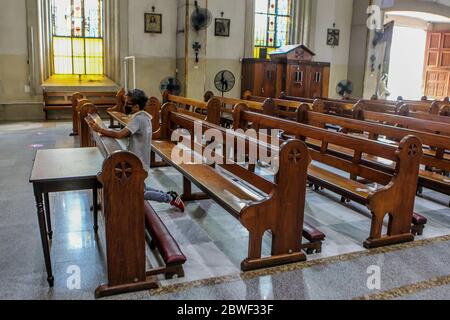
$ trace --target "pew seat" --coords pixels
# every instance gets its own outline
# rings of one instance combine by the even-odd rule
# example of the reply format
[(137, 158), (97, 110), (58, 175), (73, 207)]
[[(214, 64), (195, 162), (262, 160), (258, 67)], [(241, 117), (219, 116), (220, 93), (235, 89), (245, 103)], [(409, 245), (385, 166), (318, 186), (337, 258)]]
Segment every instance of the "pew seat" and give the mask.
[[(419, 172), (419, 191), (421, 191), (423, 187), (445, 194), (450, 195), (450, 177), (437, 173), (428, 170), (420, 169)], [(395, 168), (395, 164), (393, 161), (371, 155), (365, 154), (362, 156), (362, 160), (366, 161), (375, 165), (376, 166), (381, 166), (386, 167), (392, 170), (396, 169)], [(336, 152), (345, 155), (349, 157), (353, 157), (353, 153), (352, 150), (339, 146), (334, 145), (329, 145), (328, 147), (330, 151)], [(307, 144), (314, 147), (318, 149), (321, 147), (321, 143), (319, 140), (311, 139), (307, 139)], [(428, 156), (433, 157), (436, 155), (436, 151), (424, 149), (424, 154)], [(445, 159), (447, 159), (450, 155), (445, 155)], [(365, 137), (361, 135), (355, 135), (361, 137)], [(394, 144), (392, 141), (390, 144)]]
[[(322, 182), (327, 181), (327, 188), (334, 191), (338, 188), (343, 193), (339, 193), (346, 199), (353, 200), (361, 204), (366, 205), (371, 193), (377, 190), (364, 184), (341, 176), (323, 169), (311, 165), (307, 173), (317, 178), (322, 180)], [(419, 170), (419, 185), (435, 190), (437, 185), (440, 190), (436, 191), (449, 190), (446, 192), (450, 193), (450, 179), (442, 175), (424, 170)], [(428, 222), (426, 218), (414, 212), (412, 224), (412, 233), (415, 235), (422, 235), (426, 224)], [(362, 157), (363, 160), (382, 166), (388, 167), (395, 170), (395, 163), (387, 159), (365, 154)], [(329, 150), (341, 153), (353, 158), (352, 152), (345, 148), (335, 145), (329, 145)], [(311, 139), (307, 139), (307, 144), (320, 149), (321, 143), (319, 140)]]
[(314, 165), (310, 165), (308, 172), (308, 177), (310, 182), (316, 185), (324, 186), (328, 189), (338, 193), (347, 198), (362, 204), (367, 204), (367, 201), (370, 196), (376, 189), (368, 186), (359, 182), (355, 181), (339, 175), (328, 170), (318, 167)]
[[(192, 182), (209, 197), (214, 200), (232, 214), (235, 218), (239, 219), (241, 214), (247, 205), (257, 202), (261, 202), (269, 196), (258, 189), (242, 183), (238, 183), (236, 179), (222, 171), (220, 167), (216, 168), (203, 164), (196, 165), (188, 164), (181, 164), (175, 165), (172, 161), (172, 151), (176, 146), (175, 142), (163, 141), (152, 141), (152, 150), (165, 161), (170, 164), (182, 174), (184, 178)], [(308, 254), (321, 253), (322, 243), (327, 236), (307, 223), (304, 223), (303, 232), (303, 237), (311, 243), (304, 244), (302, 247)], [(187, 194), (183, 195), (184, 200), (192, 200), (193, 198), (202, 199), (199, 195), (188, 196)]]
[(183, 265), (187, 260), (177, 243), (165, 225), (148, 202), (145, 202), (144, 207), (145, 220), (146, 228), (151, 237), (150, 248), (153, 250), (157, 248), (166, 266), (164, 271), (159, 270), (155, 271), (147, 272), (147, 276), (154, 275), (161, 273), (165, 274), (166, 279), (169, 279), (176, 275), (183, 278), (184, 274)]
[[(420, 170), (419, 181), (420, 188), (418, 193), (422, 193), (422, 188), (426, 188), (443, 194), (450, 195), (450, 177), (437, 173), (429, 171), (424, 170)], [(450, 207), (450, 202), (449, 205)]]
[[(182, 175), (192, 181), (200, 189), (229, 209), (234, 216), (238, 218), (243, 208), (249, 203), (262, 200), (264, 196), (255, 194), (244, 188), (235, 182), (221, 174), (216, 170), (210, 166), (201, 164), (200, 165), (182, 164), (174, 166)], [(152, 150), (160, 157), (171, 164), (172, 152), (176, 145), (175, 143), (167, 141), (152, 141)]]

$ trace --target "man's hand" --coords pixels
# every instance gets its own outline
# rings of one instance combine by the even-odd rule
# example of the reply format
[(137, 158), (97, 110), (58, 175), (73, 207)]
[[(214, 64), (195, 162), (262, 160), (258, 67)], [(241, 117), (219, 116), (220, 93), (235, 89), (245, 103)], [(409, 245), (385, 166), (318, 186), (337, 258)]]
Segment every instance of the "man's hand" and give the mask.
[(126, 128), (120, 131), (108, 130), (101, 127), (93, 120), (89, 118), (85, 118), (90, 128), (94, 131), (104, 136), (116, 139), (123, 139), (129, 137), (132, 133)]
[(101, 128), (96, 122), (91, 119), (87, 119), (87, 122), (89, 126), (92, 130), (96, 132), (101, 133)]

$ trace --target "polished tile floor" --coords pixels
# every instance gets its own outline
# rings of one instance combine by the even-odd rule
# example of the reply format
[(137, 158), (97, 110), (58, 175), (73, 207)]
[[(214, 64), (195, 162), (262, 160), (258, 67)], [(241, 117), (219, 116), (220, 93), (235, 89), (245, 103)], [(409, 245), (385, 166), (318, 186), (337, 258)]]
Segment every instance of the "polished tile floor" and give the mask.
[[(167, 281), (161, 279), (161, 289), (154, 291), (117, 296), (113, 299), (318, 299), (391, 298), (396, 299), (449, 298), (450, 272), (450, 237), (444, 237), (450, 234), (450, 210), (447, 197), (428, 191), (417, 200), (416, 211), (430, 219), (425, 232), (413, 245), (391, 247), (387, 250), (365, 251), (361, 244), (368, 236), (370, 224), (369, 215), (366, 209), (353, 203), (341, 205), (338, 197), (325, 191), (319, 193), (308, 190), (306, 220), (328, 235), (322, 253), (310, 256), (308, 263), (241, 274), (239, 266), (247, 250), (248, 233), (234, 218), (212, 201), (188, 203), (187, 212), (182, 214), (162, 204), (153, 204), (156, 210), (180, 245), (188, 260), (185, 266), (186, 277)], [(89, 209), (91, 201), (89, 192), (76, 192), (51, 195), (52, 216), (55, 233), (51, 252), (56, 283), (53, 289), (48, 289), (39, 237), (32, 188), (28, 181), (36, 149), (66, 148), (76, 146), (78, 142), (70, 136), (70, 122), (48, 122), (44, 123), (0, 123), (0, 299), (94, 299), (94, 289), (105, 280), (105, 265), (102, 232), (97, 239), (92, 229), (93, 222)], [(166, 190), (181, 191), (182, 179), (172, 168), (154, 169), (148, 183)], [(381, 271), (380, 289), (370, 290), (367, 284), (373, 266)], [(81, 271), (81, 287), (72, 290), (69, 282), (74, 267)], [(266, 237), (264, 251), (268, 255), (270, 239)], [(149, 251), (149, 264), (155, 260)]]

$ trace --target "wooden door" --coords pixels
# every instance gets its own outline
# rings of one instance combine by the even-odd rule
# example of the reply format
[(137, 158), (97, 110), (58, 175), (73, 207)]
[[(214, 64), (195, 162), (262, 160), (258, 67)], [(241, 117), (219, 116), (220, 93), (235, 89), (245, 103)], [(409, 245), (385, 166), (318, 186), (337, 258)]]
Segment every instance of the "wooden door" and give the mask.
[(264, 68), (264, 72), (262, 76), (263, 77), (262, 92), (262, 96), (265, 97), (271, 98), (276, 97), (276, 93), (277, 73), (277, 64), (268, 62), (269, 63), (265, 63)]
[(441, 32), (428, 32), (427, 37), (425, 57), (424, 87), (425, 95), (430, 98), (435, 99), (442, 99), (450, 95), (450, 88), (449, 84), (450, 76), (450, 31), (445, 31)]
[(302, 97), (306, 97), (306, 84), (308, 80), (307, 77), (307, 71), (305, 65), (287, 65), (286, 84), (286, 94), (289, 96)]
[(253, 69), (254, 75), (253, 82), (253, 86), (251, 90), (255, 96), (262, 96), (264, 91), (263, 84), (263, 78), (265, 67), (265, 63), (263, 62), (258, 62), (253, 64), (254, 71)]
[(307, 98), (320, 98), (322, 95), (322, 89), (323, 71), (323, 67), (319, 66), (308, 66), (308, 87)]

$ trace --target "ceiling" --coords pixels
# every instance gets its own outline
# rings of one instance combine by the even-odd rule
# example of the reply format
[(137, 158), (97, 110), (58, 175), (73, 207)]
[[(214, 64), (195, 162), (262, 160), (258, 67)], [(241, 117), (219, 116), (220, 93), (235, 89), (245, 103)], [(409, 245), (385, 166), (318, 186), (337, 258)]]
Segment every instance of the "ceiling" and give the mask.
[[(401, 16), (413, 18), (422, 20), (426, 22), (437, 23), (450, 23), (450, 18), (433, 14), (423, 12), (407, 11), (391, 11), (386, 14), (389, 16), (395, 15), (396, 16)], [(449, 2), (450, 4), (450, 0), (446, 1), (438, 1), (440, 2)]]

